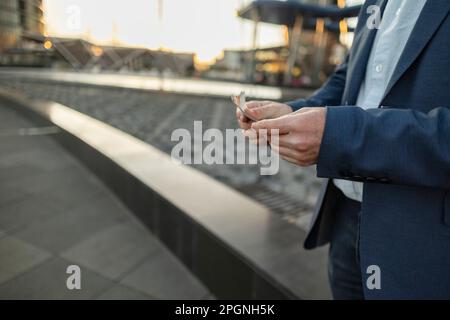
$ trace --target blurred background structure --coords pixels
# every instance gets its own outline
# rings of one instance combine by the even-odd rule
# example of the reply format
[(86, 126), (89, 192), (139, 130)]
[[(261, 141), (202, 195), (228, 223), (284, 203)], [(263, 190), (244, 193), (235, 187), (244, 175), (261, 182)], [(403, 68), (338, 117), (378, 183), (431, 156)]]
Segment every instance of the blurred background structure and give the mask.
[[(173, 167), (178, 177), (161, 179), (157, 173), (172, 166), (154, 159), (164, 159), (174, 146), (171, 135), (176, 128), (192, 130), (194, 121), (202, 121), (204, 129), (236, 129), (235, 114), (228, 97), (243, 89), (254, 99), (286, 101), (310, 95), (344, 59), (352, 40), (352, 33), (362, 0), (257, 0), (253, 1), (229, 0), (135, 0), (131, 1), (43, 0), (0, 0), (0, 189), (0, 260), (7, 262), (0, 269), (0, 298), (329, 298), (326, 276), (326, 248), (310, 253), (300, 248), (319, 192), (320, 181), (315, 177), (315, 168), (302, 168), (283, 162), (276, 176), (261, 176), (257, 165), (216, 165), (196, 164), (184, 169)], [(86, 292), (73, 295), (65, 289), (63, 267), (70, 263), (81, 265), (91, 282)], [(124, 159), (108, 149), (109, 143), (99, 135), (105, 127), (112, 136), (120, 132), (114, 146), (121, 155), (136, 149)], [(203, 208), (204, 196), (202, 189), (207, 188), (208, 203)], [(147, 164), (157, 171), (140, 173)]]
[(32, 0), (28, 1), (20, 0), (3, 0), (0, 4), (2, 14), (0, 18), (1, 34), (1, 50), (17, 46), (21, 36), (28, 33), (35, 34), (44, 34), (44, 22), (42, 0)]
[[(150, 13), (138, 12), (145, 19), (157, 19), (157, 23), (152, 24), (136, 23), (134, 32), (142, 34), (142, 39), (137, 37), (127, 42), (120, 39), (120, 28), (128, 30), (124, 38), (131, 33), (129, 26), (118, 25), (113, 14), (103, 21), (98, 16), (89, 20), (83, 10), (89, 10), (89, 5), (82, 0), (79, 6), (68, 2), (66, 9), (61, 4), (57, 5), (52, 1), (31, 1), (1, 0), (2, 13), (0, 23), (0, 66), (21, 66), (92, 71), (146, 72), (153, 75), (192, 76), (280, 86), (309, 87), (318, 87), (344, 58), (351, 40), (351, 33), (360, 7), (357, 0), (349, 1), (349, 7), (345, 0), (314, 0), (308, 1), (292, 0), (286, 1), (266, 0), (233, 2), (241, 7), (235, 7), (237, 17), (231, 12), (223, 25), (239, 25), (238, 34), (233, 34), (230, 40), (219, 41), (223, 34), (217, 34), (218, 29), (226, 35), (237, 30), (220, 30), (220, 25), (213, 25), (209, 33), (195, 34), (208, 27), (202, 25), (202, 15), (207, 24), (212, 17), (220, 14), (223, 5), (220, 0), (216, 5), (203, 8), (204, 0), (186, 2), (188, 6), (201, 14), (194, 14), (189, 18), (201, 21), (186, 20), (180, 22), (169, 19), (175, 15), (166, 13), (165, 8), (177, 9), (177, 0), (153, 1), (136, 0)], [(92, 35), (92, 30), (100, 25), (106, 29), (111, 28), (108, 36), (103, 35), (104, 39)], [(120, 15), (135, 16), (140, 6), (125, 5)], [(147, 32), (154, 35), (149, 45), (154, 49), (139, 45), (140, 40), (145, 42)], [(104, 10), (107, 18), (108, 5), (102, 0), (93, 10)], [(192, 37), (192, 45), (177, 44), (177, 39)], [(176, 48), (164, 47), (165, 33), (169, 33), (171, 41), (168, 45)], [(216, 54), (207, 48), (210, 42), (212, 47), (223, 46)], [(195, 24), (197, 28), (187, 28), (183, 34), (184, 23)], [(134, 24), (133, 19), (123, 20), (122, 24)], [(177, 47), (186, 48), (189, 52), (174, 51)], [(44, 7), (49, 6), (51, 14), (46, 14)], [(151, 9), (157, 10), (157, 17), (151, 14)], [(226, 48), (227, 42), (235, 48)], [(44, 17), (48, 20), (46, 28)], [(151, 26), (154, 30), (145, 30)]]

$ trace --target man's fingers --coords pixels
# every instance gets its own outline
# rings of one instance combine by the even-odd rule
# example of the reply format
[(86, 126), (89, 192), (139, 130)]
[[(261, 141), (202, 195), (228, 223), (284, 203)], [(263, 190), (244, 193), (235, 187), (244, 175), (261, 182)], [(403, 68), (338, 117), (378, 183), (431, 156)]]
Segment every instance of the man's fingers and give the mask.
[(271, 148), (274, 152), (278, 153), (279, 157), (289, 162), (300, 166), (304, 166), (308, 164), (304, 161), (305, 159), (305, 155), (298, 151), (290, 148), (279, 146), (280, 145), (271, 144)]
[(259, 143), (263, 143), (263, 139), (265, 141), (264, 143), (267, 143), (268, 141), (268, 137), (259, 135), (258, 134), (256, 131), (250, 128), (248, 129), (243, 131), (244, 136), (247, 137), (250, 143), (258, 145)]
[(283, 134), (285, 135), (280, 135), (278, 141), (278, 145), (281, 147), (296, 149), (298, 146), (300, 141), (298, 140), (300, 139), (298, 135), (292, 134)]
[(289, 148), (275, 145), (271, 145), (272, 149), (280, 155), (280, 157), (286, 158), (297, 159), (301, 158), (301, 154), (297, 151)]
[(262, 119), (269, 118), (273, 117), (274, 114), (276, 114), (276, 108), (274, 108), (274, 106), (272, 102), (268, 101), (257, 101), (246, 104), (244, 107), (245, 112), (246, 112), (253, 117), (257, 119)]
[(250, 130), (251, 128), (251, 123), (239, 122), (239, 125), (241, 129), (246, 130)]
[(237, 108), (236, 115), (238, 122), (240, 128), (246, 130), (250, 129), (253, 122), (242, 114), (242, 112), (238, 109)]
[(272, 103), (271, 101), (250, 101), (245, 104), (245, 108), (250, 109), (258, 108), (266, 105)]
[(263, 120), (256, 122), (255, 121), (252, 125), (252, 129), (256, 130), (257, 131), (264, 129), (265, 129), (269, 132), (272, 130), (279, 130), (279, 134), (285, 134), (289, 133), (290, 129), (289, 122), (289, 118), (285, 116), (280, 118)]
[(295, 158), (293, 158), (286, 156), (281, 156), (280, 154), (280, 157), (284, 160), (299, 166), (303, 166), (303, 165), (300, 161)]
[(250, 118), (249, 120), (240, 110), (240, 109), (237, 108), (236, 111), (236, 116), (239, 121), (244, 122), (250, 122)]
[(273, 103), (268, 103), (268, 104), (255, 108), (246, 110), (253, 116), (258, 119), (263, 119), (272, 118), (277, 115), (278, 110)]

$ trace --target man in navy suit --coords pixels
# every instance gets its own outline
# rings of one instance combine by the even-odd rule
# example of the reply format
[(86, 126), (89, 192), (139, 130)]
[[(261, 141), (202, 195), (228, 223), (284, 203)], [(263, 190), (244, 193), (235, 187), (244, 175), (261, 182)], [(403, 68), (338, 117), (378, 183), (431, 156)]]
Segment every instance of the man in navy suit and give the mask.
[[(367, 0), (361, 11), (352, 47), (346, 60), (313, 96), (286, 104), (256, 101), (247, 104), (247, 111), (262, 121), (252, 122), (237, 110), (238, 121), (243, 129), (280, 129), (279, 146), (273, 146), (285, 160), (303, 166), (316, 164), (318, 177), (327, 178), (305, 245), (308, 250), (330, 242), (329, 275), (333, 296), (337, 299), (409, 299), (450, 298), (450, 40), (450, 0)], [(373, 17), (380, 14), (379, 24)]]

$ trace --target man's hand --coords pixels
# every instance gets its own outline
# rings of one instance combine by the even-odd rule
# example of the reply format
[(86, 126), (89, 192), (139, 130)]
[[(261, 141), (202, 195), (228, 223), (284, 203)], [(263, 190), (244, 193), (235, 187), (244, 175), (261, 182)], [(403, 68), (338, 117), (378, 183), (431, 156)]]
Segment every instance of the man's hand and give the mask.
[(251, 128), (257, 132), (261, 129), (266, 129), (270, 136), (270, 130), (275, 129), (279, 129), (279, 145), (271, 144), (273, 150), (279, 153), (282, 158), (292, 163), (302, 166), (308, 166), (316, 164), (318, 159), (319, 153), (324, 131), (326, 119), (326, 108), (320, 107), (303, 108), (296, 112), (281, 117), (276, 119), (259, 121), (252, 124)]
[[(292, 108), (285, 104), (269, 101), (251, 101), (245, 104), (246, 111), (252, 116), (257, 119), (272, 119), (280, 117), (290, 113), (292, 113)], [(242, 114), (242, 112), (237, 108), (236, 114), (239, 124), (242, 129), (246, 130), (250, 129), (253, 122)]]

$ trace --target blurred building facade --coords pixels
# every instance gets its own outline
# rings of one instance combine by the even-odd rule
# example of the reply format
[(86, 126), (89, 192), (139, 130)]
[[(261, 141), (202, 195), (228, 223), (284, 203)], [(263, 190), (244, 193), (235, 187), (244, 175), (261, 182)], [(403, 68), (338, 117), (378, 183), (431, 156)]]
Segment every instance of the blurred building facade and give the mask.
[(44, 16), (42, 0), (19, 0), (18, 3), (20, 18), (20, 22), (22, 33), (27, 34), (44, 34)]
[(44, 34), (44, 25), (42, 0), (0, 0), (0, 52), (8, 48), (14, 47), (19, 44), (22, 35), (27, 33), (40, 34)]
[(89, 71), (148, 72), (160, 75), (188, 76), (199, 73), (207, 78), (281, 86), (308, 87), (318, 87), (345, 57), (348, 48), (340, 41), (343, 34), (351, 33), (352, 29), (347, 24), (347, 17), (355, 16), (355, 10), (350, 12), (347, 3), (357, 4), (360, 0), (320, 0), (250, 1), (237, 12), (241, 18), (255, 21), (255, 39), (257, 38), (257, 25), (262, 22), (285, 26), (285, 43), (275, 47), (259, 48), (255, 40), (251, 49), (241, 50), (225, 50), (222, 58), (207, 70), (196, 69), (193, 53), (178, 53), (161, 50), (157, 51), (140, 48), (114, 46), (101, 46), (82, 39), (51, 37), (45, 35), (44, 13), (42, 0), (0, 0), (0, 66), (40, 67), (83, 70)]
[(195, 72), (194, 53), (180, 53), (150, 50), (142, 48), (97, 45), (84, 39), (72, 38), (50, 37), (45, 35), (44, 10), (42, 0), (0, 0), (0, 66), (33, 67), (41, 67), (61, 69), (70, 69), (92, 71), (100, 71), (104, 70), (120, 72), (150, 72), (158, 75), (179, 76), (190, 76)]
[(17, 0), (0, 0), (0, 52), (4, 50), (17, 44), (19, 38), (21, 34), (20, 16), (19, 9), (19, 4)]

